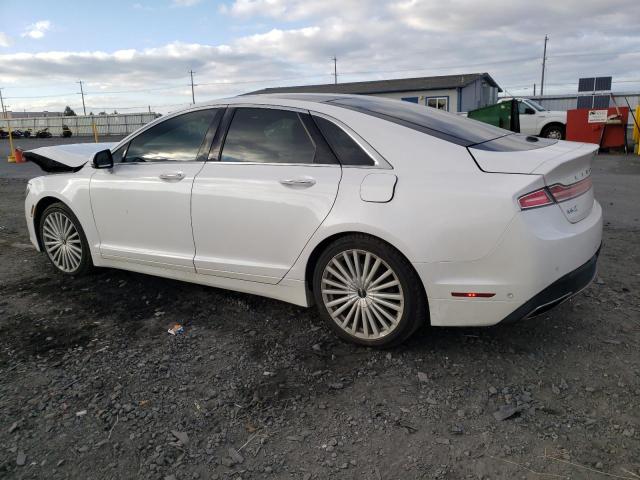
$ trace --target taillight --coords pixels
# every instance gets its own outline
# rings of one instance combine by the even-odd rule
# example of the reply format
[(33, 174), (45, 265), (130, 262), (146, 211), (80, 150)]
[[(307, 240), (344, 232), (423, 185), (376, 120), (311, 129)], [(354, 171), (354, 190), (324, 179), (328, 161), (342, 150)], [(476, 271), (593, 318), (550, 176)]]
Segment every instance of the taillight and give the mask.
[(590, 177), (586, 178), (573, 184), (567, 186), (560, 184), (556, 184), (550, 187), (549, 190), (555, 200), (558, 202), (566, 201), (579, 196), (587, 192), (592, 186), (592, 181)]
[(540, 207), (569, 200), (577, 197), (589, 191), (592, 187), (592, 179), (589, 177), (570, 185), (557, 184), (534, 191), (519, 197), (518, 201), (522, 210)]
[(553, 200), (550, 196), (546, 188), (540, 189), (522, 196), (518, 200), (519, 204), (522, 210), (540, 207), (549, 205), (555, 202)]

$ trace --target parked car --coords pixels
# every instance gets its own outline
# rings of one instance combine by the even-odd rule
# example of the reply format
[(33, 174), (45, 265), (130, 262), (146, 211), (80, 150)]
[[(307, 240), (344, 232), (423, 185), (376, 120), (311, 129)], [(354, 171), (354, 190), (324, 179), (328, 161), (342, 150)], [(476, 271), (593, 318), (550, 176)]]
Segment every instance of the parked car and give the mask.
[[(553, 111), (547, 110), (538, 103), (530, 99), (516, 98), (518, 104), (520, 132), (527, 135), (532, 135), (560, 140), (565, 138), (566, 134), (567, 113), (563, 111)], [(512, 98), (500, 98), (497, 103), (508, 100), (512, 100)]]
[(28, 128), (28, 129), (23, 130), (23, 134), (25, 138), (30, 138), (32, 134), (32, 129)]
[(62, 131), (61, 136), (67, 138), (72, 136), (72, 132), (70, 128), (66, 125), (63, 125), (62, 127)]
[(245, 96), (194, 107), (164, 116), (116, 143), (51, 146), (25, 152), (26, 158), (57, 174), (30, 180), (25, 205), (30, 240), (62, 274), (85, 274), (92, 266), (118, 268), (270, 297), (304, 306), (317, 305), (321, 315), (342, 339), (378, 348), (401, 343), (425, 322), (435, 326), (484, 326), (530, 317), (564, 301), (586, 287), (595, 275), (602, 232), (602, 209), (594, 197), (590, 174), (597, 146), (521, 135), (435, 109), (389, 99), (348, 95), (286, 94)]

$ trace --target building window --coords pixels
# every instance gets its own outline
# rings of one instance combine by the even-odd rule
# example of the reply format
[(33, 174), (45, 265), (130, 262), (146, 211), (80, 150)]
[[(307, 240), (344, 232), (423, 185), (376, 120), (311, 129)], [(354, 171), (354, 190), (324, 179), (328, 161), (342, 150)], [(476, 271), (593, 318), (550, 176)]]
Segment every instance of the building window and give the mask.
[(426, 106), (442, 110), (449, 111), (449, 107), (448, 103), (449, 99), (448, 97), (428, 97), (426, 100)]
[(405, 97), (401, 100), (413, 103), (419, 103), (419, 97)]

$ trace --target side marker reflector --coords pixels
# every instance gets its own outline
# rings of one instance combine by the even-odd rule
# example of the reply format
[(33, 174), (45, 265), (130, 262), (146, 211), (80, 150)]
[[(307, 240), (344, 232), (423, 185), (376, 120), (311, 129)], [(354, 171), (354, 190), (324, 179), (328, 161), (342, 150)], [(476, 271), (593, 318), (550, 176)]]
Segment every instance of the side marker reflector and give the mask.
[(469, 292), (453, 292), (450, 294), (454, 297), (478, 298), (490, 298), (495, 296), (495, 293), (489, 293)]

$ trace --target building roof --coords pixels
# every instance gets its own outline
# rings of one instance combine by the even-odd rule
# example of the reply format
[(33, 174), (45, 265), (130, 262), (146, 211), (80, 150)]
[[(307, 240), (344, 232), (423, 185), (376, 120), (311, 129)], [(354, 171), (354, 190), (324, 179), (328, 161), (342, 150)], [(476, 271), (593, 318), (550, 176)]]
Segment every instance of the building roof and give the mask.
[(470, 74), (464, 74), (428, 77), (423, 77), (343, 83), (268, 88), (248, 93), (252, 94), (277, 93), (305, 93), (309, 92), (320, 93), (363, 94), (374, 94), (398, 92), (460, 88), (464, 87), (479, 79), (483, 79), (502, 93), (502, 90), (488, 73), (474, 73)]

